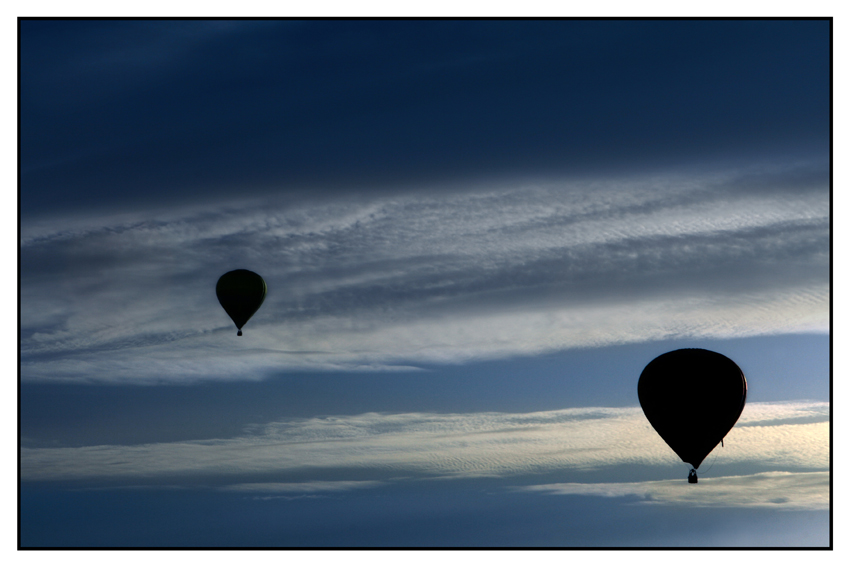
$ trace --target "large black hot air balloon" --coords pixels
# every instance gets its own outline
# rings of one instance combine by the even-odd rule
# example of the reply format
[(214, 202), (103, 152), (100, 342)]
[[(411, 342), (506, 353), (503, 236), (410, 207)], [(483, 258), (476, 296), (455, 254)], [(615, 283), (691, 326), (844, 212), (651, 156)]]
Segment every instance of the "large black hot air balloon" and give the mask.
[(638, 384), (638, 395), (641, 406), (649, 422), (661, 437), (683, 461), (692, 465), (689, 482), (697, 482), (696, 471), (705, 458), (732, 428), (737, 421), (745, 405), (747, 390), (747, 383), (743, 372), (732, 360), (718, 353), (702, 349), (680, 349), (662, 355), (651, 361), (641, 373)]
[(255, 273), (244, 269), (239, 269), (226, 273), (220, 277), (216, 286), (216, 292), (219, 302), (238, 328), (237, 336), (242, 336), (242, 328), (263, 303), (267, 289), (266, 284), (262, 277)]

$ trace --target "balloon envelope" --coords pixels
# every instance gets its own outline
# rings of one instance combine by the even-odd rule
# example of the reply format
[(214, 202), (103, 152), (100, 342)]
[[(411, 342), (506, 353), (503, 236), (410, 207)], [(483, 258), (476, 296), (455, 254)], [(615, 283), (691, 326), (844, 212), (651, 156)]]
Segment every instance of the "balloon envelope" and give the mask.
[(690, 464), (696, 469), (706, 457), (731, 429), (738, 420), (746, 401), (747, 383), (743, 373), (733, 361), (718, 353), (702, 349), (681, 349), (664, 354), (651, 361), (642, 372), (638, 384), (638, 395), (642, 409), (653, 428), (683, 461)]
[(241, 329), (262, 304), (266, 295), (267, 287), (262, 277), (255, 273), (244, 269), (239, 269), (227, 273), (220, 277), (216, 286), (216, 294), (221, 305), (233, 321), (239, 330), (237, 334), (241, 336)]

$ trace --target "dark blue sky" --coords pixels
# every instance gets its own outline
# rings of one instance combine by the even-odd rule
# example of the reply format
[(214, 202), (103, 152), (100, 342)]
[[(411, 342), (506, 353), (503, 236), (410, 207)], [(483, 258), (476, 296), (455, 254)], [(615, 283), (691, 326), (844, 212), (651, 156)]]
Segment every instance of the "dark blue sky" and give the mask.
[(829, 141), (829, 21), (416, 21), (21, 21), (21, 111), (22, 213), (27, 216), (49, 210), (98, 207), (116, 209), (232, 195), (236, 188), (282, 193), (370, 190), (509, 176), (611, 174), (764, 159), (808, 157), (823, 160)]
[[(20, 20), (20, 353), (21, 541), (24, 546), (709, 546), (820, 546), (829, 545), (831, 21), (819, 20)], [(748, 404), (737, 425), (701, 466), (699, 487), (686, 485), (687, 467), (655, 434), (638, 407), (636, 380), (647, 363), (666, 351), (687, 347), (710, 348), (735, 360), (749, 379)], [(269, 294), (240, 337), (215, 298), (218, 276), (239, 267), (262, 274)]]

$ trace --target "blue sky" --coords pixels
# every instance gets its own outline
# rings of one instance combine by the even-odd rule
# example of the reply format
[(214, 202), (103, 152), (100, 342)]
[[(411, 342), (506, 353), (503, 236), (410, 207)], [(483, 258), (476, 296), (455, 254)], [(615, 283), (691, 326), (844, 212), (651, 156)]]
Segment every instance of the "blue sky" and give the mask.
[[(830, 31), (829, 21), (28, 21), (20, 22), (21, 541), (24, 546), (269, 546), (756, 547), (829, 545)], [(687, 468), (654, 432), (637, 405), (636, 384), (642, 368), (659, 354), (681, 347), (710, 348), (735, 360), (749, 379), (748, 403), (737, 425), (702, 466), (699, 486), (686, 484)], [(237, 267), (257, 271), (269, 285), (267, 299), (240, 336), (214, 297), (217, 277)]]

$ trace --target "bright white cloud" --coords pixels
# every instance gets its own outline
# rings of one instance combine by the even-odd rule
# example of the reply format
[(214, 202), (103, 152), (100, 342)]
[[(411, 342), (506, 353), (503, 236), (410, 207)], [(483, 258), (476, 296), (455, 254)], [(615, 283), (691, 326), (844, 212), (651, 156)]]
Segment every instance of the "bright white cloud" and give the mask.
[(829, 488), (830, 473), (826, 472), (766, 472), (751, 475), (719, 477), (703, 479), (696, 485), (691, 485), (684, 481), (654, 481), (627, 483), (565, 483), (522, 487), (520, 490), (535, 491), (558, 495), (580, 495), (614, 497), (637, 497), (640, 504), (680, 504), (696, 507), (755, 507), (779, 510), (828, 510), (830, 505)]
[[(327, 480), (320, 475), (334, 474), (337, 480), (387, 481), (401, 477), (500, 477), (557, 472), (566, 479), (592, 471), (609, 471), (617, 481), (616, 467), (652, 466), (680, 470), (685, 466), (653, 431), (639, 408), (582, 408), (522, 414), (488, 413), (460, 414), (368, 414), (294, 420), (266, 424), (241, 437), (128, 446), (101, 446), (21, 449), (21, 478), (25, 481), (69, 480), (135, 482), (141, 479), (151, 482), (172, 482), (181, 478), (217, 478), (229, 485), (236, 476), (241, 483), (277, 481), (267, 486), (270, 491), (286, 489), (293, 482)], [(813, 402), (788, 404), (748, 404), (739, 423), (726, 437), (725, 447), (714, 452), (718, 466), (765, 471), (826, 471), (829, 467), (829, 404)]]
[[(828, 332), (829, 320), (829, 205), (825, 186), (764, 190), (765, 182), (779, 183), (782, 177), (774, 170), (760, 176), (665, 177), (597, 182), (524, 183), (516, 186), (375, 196), (368, 200), (297, 203), (250, 201), (122, 216), (36, 220), (23, 222), (21, 244), (22, 380), (154, 382), (260, 378), (285, 369), (372, 369), (406, 367), (421, 362), (449, 362), (680, 337), (730, 337), (793, 332)], [(270, 288), (266, 301), (239, 339), (212, 291), (219, 274), (240, 266), (262, 273)]]

